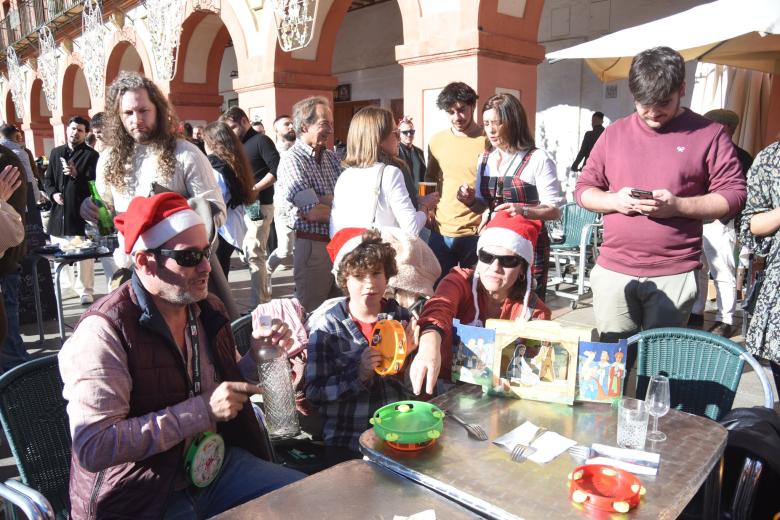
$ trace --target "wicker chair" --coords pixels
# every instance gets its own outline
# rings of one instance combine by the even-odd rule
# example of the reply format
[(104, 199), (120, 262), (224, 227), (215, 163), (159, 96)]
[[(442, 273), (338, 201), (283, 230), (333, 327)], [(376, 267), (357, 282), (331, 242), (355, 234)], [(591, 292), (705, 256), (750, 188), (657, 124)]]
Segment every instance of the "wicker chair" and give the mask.
[(62, 395), (63, 383), (59, 374), (57, 355), (52, 355), (25, 363), (0, 376), (0, 421), (14, 457), (22, 482), (31, 488), (40, 492), (50, 503), (58, 518), (67, 518), (69, 514), (69, 479), (71, 456), (71, 438), (65, 400)]
[(765, 397), (765, 406), (772, 408), (773, 396), (770, 384), (760, 365), (751, 354), (735, 342), (707, 332), (682, 328), (659, 328), (644, 331), (628, 339), (629, 345), (637, 342), (637, 396), (644, 396), (651, 376), (661, 373), (668, 376), (670, 380), (671, 407), (694, 414), (718, 420), (731, 409), (745, 362), (750, 363), (761, 382)]
[[(568, 203), (561, 208), (561, 218), (563, 229), (563, 242), (553, 243), (550, 247), (556, 274), (548, 283), (551, 289), (558, 296), (571, 299), (570, 307), (574, 310), (586, 291), (587, 256), (590, 249), (594, 263), (597, 255), (596, 239), (595, 229), (601, 225), (598, 214), (582, 208), (574, 203)], [(562, 270), (561, 262), (567, 262), (576, 260), (577, 273), (576, 278), (567, 279), (565, 272), (565, 265)], [(572, 283), (577, 285), (576, 292), (564, 291), (559, 289), (559, 285), (563, 283)]]
[(231, 327), (236, 344), (237, 349), (242, 356), (248, 351), (251, 343), (252, 327), (251, 314), (243, 316), (235, 320), (231, 323)]

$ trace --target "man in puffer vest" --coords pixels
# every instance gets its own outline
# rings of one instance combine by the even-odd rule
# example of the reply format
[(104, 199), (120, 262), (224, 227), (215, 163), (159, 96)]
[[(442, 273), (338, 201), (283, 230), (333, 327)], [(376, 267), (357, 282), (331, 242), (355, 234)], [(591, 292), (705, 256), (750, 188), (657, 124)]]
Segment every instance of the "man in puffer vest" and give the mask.
[(258, 392), (255, 355), (264, 341), (287, 347), (290, 335), (287, 325), (275, 319), (268, 335), (261, 336), (261, 323), (255, 323), (252, 346), (243, 358), (239, 356), (222, 303), (208, 292), (209, 246), (204, 223), (179, 194), (165, 193), (148, 198), (133, 198), (126, 213), (116, 218), (116, 225), (126, 238), (125, 249), (134, 262), (133, 278), (89, 308), (58, 355), (73, 442), (70, 482), (71, 516), (75, 519), (126, 518), (207, 518), (299, 479), (304, 475), (272, 463), (248, 397)]

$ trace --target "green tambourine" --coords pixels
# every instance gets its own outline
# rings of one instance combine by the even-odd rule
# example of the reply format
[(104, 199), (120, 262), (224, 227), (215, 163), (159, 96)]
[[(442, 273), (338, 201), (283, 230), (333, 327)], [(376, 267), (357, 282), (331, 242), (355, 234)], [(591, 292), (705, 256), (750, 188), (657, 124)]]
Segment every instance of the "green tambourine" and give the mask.
[(212, 483), (219, 475), (225, 458), (225, 444), (222, 436), (216, 433), (206, 432), (196, 436), (189, 448), (185, 457), (185, 473), (189, 483), (197, 487), (202, 488), (206, 487)]

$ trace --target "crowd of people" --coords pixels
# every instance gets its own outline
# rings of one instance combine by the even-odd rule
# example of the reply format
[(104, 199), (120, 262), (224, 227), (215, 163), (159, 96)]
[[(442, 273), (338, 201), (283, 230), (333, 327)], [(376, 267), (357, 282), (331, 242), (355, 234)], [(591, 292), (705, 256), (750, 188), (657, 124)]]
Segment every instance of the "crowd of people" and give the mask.
[[(78, 266), (81, 303), (89, 306), (59, 355), (73, 439), (70, 501), (74, 518), (122, 516), (191, 518), (211, 515), (303, 477), (300, 473), (272, 464), (258, 439), (257, 419), (247, 402), (258, 390), (258, 351), (271, 345), (288, 348), (294, 324), (275, 319), (269, 328), (254, 312), (251, 348), (240, 357), (229, 328), (237, 315), (227, 279), (236, 253), (249, 268), (253, 308), (272, 301), (272, 274), (282, 266), (291, 267), (307, 341), (302, 388), (321, 425), (319, 434), (338, 460), (357, 456), (358, 438), (379, 406), (413, 395), (435, 395), (450, 378), (454, 320), (481, 327), (488, 319), (551, 319), (545, 300), (551, 243), (545, 222), (559, 219), (565, 201), (552, 154), (536, 146), (526, 109), (513, 94), (488, 95), (477, 113), (478, 94), (462, 81), (448, 84), (440, 92), (436, 105), (449, 116), (450, 127), (429, 138), (427, 155), (414, 144), (415, 128), (411, 115), (397, 119), (385, 108), (364, 107), (350, 121), (343, 158), (327, 145), (333, 134), (333, 111), (326, 97), (305, 97), (273, 122), (273, 140), (261, 123), (236, 106), (206, 126), (181, 125), (168, 100), (149, 78), (123, 71), (108, 90), (106, 110), (89, 120), (74, 115), (66, 127), (67, 143), (52, 150), (39, 195), (31, 158), (16, 142), (13, 126), (0, 129), (0, 227), (16, 230), (0, 237), (0, 273), (6, 317), (0, 315), (3, 370), (29, 359), (18, 331), (19, 262), (24, 255), (23, 225), (27, 208), (46, 197), (52, 204), (47, 230), (54, 242), (85, 233), (97, 220), (99, 207), (89, 191), (90, 180), (115, 218), (119, 245), (103, 266), (114, 290), (94, 303), (92, 265)], [(590, 275), (597, 328), (605, 341), (614, 341), (644, 329), (695, 324), (704, 311), (696, 296), (706, 292), (707, 271), (717, 281), (719, 310), (713, 331), (727, 336), (733, 323), (736, 239), (768, 264), (746, 340), (748, 350), (771, 362), (776, 379), (780, 379), (780, 304), (777, 295), (780, 267), (775, 236), (780, 224), (780, 143), (774, 143), (761, 152), (752, 166), (731, 140), (738, 123), (725, 110), (700, 116), (680, 104), (686, 90), (684, 61), (677, 52), (661, 46), (638, 54), (631, 64), (629, 86), (637, 111), (604, 127), (604, 114), (597, 112), (571, 169), (579, 172), (574, 197), (581, 207), (603, 214), (604, 234), (597, 262)], [(404, 371), (392, 377), (375, 373), (382, 356), (369, 346), (374, 325), (384, 318), (402, 322), (411, 353)], [(203, 448), (209, 435), (220, 435), (227, 447), (224, 461), (202, 492), (195, 493), (184, 455)], [(276, 249), (268, 251), (273, 229)]]

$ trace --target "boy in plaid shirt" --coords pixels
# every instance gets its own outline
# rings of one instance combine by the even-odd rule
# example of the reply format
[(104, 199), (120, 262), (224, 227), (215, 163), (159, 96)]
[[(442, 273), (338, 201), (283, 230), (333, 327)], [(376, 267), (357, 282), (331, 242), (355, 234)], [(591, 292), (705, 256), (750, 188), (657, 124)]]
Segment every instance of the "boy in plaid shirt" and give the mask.
[(325, 301), (314, 313), (309, 321), (308, 357), (305, 376), (306, 384), (306, 397), (319, 409), (323, 424), (323, 437), (326, 445), (346, 448), (358, 454), (360, 434), (370, 427), (368, 420), (377, 409), (387, 404), (408, 398), (412, 391), (403, 381), (405, 371), (395, 376), (380, 376), (373, 371), (381, 363), (381, 353), (369, 347), (369, 338), (376, 321), (390, 318), (406, 324), (407, 344), (414, 349), (413, 330), (415, 324), (409, 312), (392, 299), (383, 299), (388, 280), (397, 273), (394, 249), (382, 240), (378, 232), (355, 228), (344, 228), (335, 235), (328, 246), (328, 251), (333, 261), (337, 283), (348, 296)]

